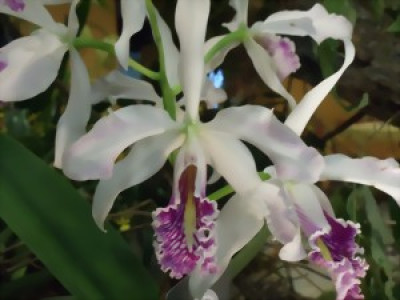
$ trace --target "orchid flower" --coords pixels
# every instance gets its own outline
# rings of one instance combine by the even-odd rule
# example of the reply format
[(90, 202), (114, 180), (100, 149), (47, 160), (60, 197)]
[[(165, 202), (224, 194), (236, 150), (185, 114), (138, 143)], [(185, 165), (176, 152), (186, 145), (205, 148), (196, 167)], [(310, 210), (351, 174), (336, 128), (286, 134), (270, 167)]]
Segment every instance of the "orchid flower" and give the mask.
[[(180, 43), (178, 78), (183, 90), (185, 109), (174, 121), (162, 108), (146, 105), (133, 105), (119, 109), (98, 121), (90, 131), (73, 144), (65, 156), (63, 165), (65, 174), (73, 179), (80, 180), (101, 179), (94, 196), (93, 207), (93, 214), (95, 221), (101, 228), (117, 196), (120, 192), (149, 178), (159, 170), (173, 151), (177, 150), (174, 171), (174, 179), (172, 196), (167, 207), (157, 209), (153, 214), (156, 239), (155, 243), (156, 253), (162, 269), (175, 278), (180, 278), (196, 269), (205, 274), (217, 273), (215, 262), (216, 245), (225, 240), (215, 235), (215, 220), (218, 214), (217, 204), (206, 198), (207, 165), (211, 165), (217, 173), (222, 175), (238, 193), (243, 194), (253, 189), (254, 185), (260, 182), (252, 156), (241, 140), (251, 143), (267, 154), (277, 167), (278, 173), (284, 178), (300, 177), (313, 182), (319, 177), (322, 165), (322, 159), (318, 152), (308, 147), (292, 132), (275, 118), (271, 110), (256, 106), (224, 109), (218, 113), (215, 119), (208, 123), (201, 123), (198, 113), (204, 79), (204, 41), (210, 5), (210, 0), (178, 0), (175, 18), (175, 23)], [(129, 146), (133, 146), (127, 155), (114, 164), (119, 155)], [(296, 173), (299, 168), (302, 172)]]
[[(123, 25), (121, 35), (115, 45), (115, 49), (116, 55), (121, 65), (124, 69), (128, 69), (130, 53), (129, 55), (130, 37), (142, 29), (146, 16), (148, 17), (145, 0), (121, 0), (121, 10)], [(157, 19), (157, 24), (160, 32), (165, 60), (164, 60), (168, 83), (170, 87), (175, 88), (179, 87), (180, 83), (178, 72), (179, 52), (174, 43), (171, 32), (168, 26), (156, 9), (154, 9)], [(207, 78), (202, 86), (201, 99), (205, 101), (208, 107), (213, 107), (227, 99), (227, 95), (223, 89), (214, 87), (211, 81)]]
[[(19, 101), (31, 98), (43, 92), (55, 80), (65, 53), (69, 50), (71, 67), (71, 87), (67, 106), (57, 125), (55, 157), (54, 164), (57, 168), (62, 166), (62, 157), (66, 148), (86, 131), (86, 124), (90, 114), (91, 103), (87, 101), (90, 91), (90, 82), (88, 73), (84, 64), (78, 53), (72, 46), (74, 40), (78, 32), (79, 26), (76, 10), (79, 0), (21, 0), (7, 1), (3, 0), (0, 4), (0, 12), (8, 14), (31, 22), (41, 27), (29, 36), (17, 39), (0, 49), (0, 93), (3, 101)], [(44, 5), (68, 3), (72, 2), (69, 13), (68, 26), (55, 22)]]
[[(232, 22), (224, 25), (232, 32), (239, 31), (244, 31), (243, 44), (257, 72), (263, 81), (275, 92), (284, 97), (293, 109), (296, 105), (296, 101), (282, 85), (281, 81), (300, 67), (299, 59), (295, 52), (295, 45), (289, 38), (278, 35), (309, 36), (319, 44), (327, 38), (331, 38), (344, 41), (345, 59), (343, 65), (338, 71), (320, 83), (320, 86), (330, 86), (329, 90), (333, 87), (331, 83), (341, 76), (353, 59), (354, 55), (354, 49), (351, 41), (352, 25), (346, 18), (328, 13), (322, 5), (316, 3), (309, 11), (283, 11), (272, 14), (264, 21), (255, 23), (249, 28), (247, 24), (248, 0), (230, 0), (230, 4), (236, 11), (236, 15)], [(224, 49), (209, 62), (209, 68), (214, 69), (222, 63), (228, 52), (240, 43), (234, 42)], [(226, 36), (220, 36), (211, 39), (206, 43), (209, 50)]]
[[(380, 160), (373, 157), (366, 157), (353, 159), (341, 154), (325, 155), (321, 172), (314, 182), (307, 182), (302, 178), (290, 178), (282, 179), (275, 165), (264, 170), (273, 178), (253, 188), (254, 192), (242, 195), (236, 194), (222, 210), (216, 224), (216, 237), (224, 237), (224, 242), (220, 242), (216, 254), (216, 262), (219, 272), (205, 276), (198, 272), (192, 272), (189, 285), (198, 299), (216, 282), (226, 268), (232, 256), (251, 240), (266, 222), (272, 234), (284, 245), (280, 252), (280, 258), (289, 261), (295, 261), (305, 258), (307, 254), (302, 245), (301, 230), (307, 236), (312, 250), (308, 255), (311, 261), (326, 269), (330, 274), (335, 283), (338, 300), (363, 299), (359, 286), (361, 278), (365, 276), (368, 265), (360, 256), (363, 250), (355, 243), (355, 238), (360, 232), (359, 224), (336, 218), (328, 198), (314, 183), (327, 180), (337, 180), (367, 185), (374, 187), (390, 195), (400, 206), (400, 165), (393, 159)], [(304, 100), (308, 105), (296, 107), (292, 114), (295, 114), (298, 122), (294, 123), (293, 132), (300, 134), (311, 116), (310, 112), (305, 112), (306, 108), (321, 102), (321, 97), (325, 97), (325, 90), (318, 94), (311, 90)], [(321, 87), (316, 86), (317, 91), (321, 91)], [(295, 174), (302, 173), (299, 168)]]
[(65, 53), (69, 48), (78, 31), (79, 24), (75, 11), (77, 4), (80, 2), (75, 0), (71, 6), (68, 23), (68, 27), (54, 21), (50, 14), (44, 6), (46, 4), (56, 4), (65, 3), (69, 1), (13, 0), (15, 1), (0, 1), (0, 12), (20, 18), (28, 21), (41, 27), (30, 36), (17, 39), (0, 49), (0, 60), (1, 66), (0, 79), (2, 83), (0, 87), (1, 101), (19, 101), (31, 98), (44, 91), (52, 82), (56, 77), (62, 60)]
[[(361, 278), (365, 276), (368, 265), (360, 256), (364, 251), (355, 243), (355, 238), (360, 232), (360, 225), (352, 222), (336, 218), (328, 198), (316, 185), (295, 180), (282, 180), (276, 173), (275, 167), (270, 167), (265, 170), (273, 178), (260, 184), (253, 188), (254, 192), (241, 195), (237, 194), (231, 198), (220, 213), (216, 226), (216, 236), (220, 238), (216, 254), (216, 264), (219, 271), (213, 274), (204, 275), (198, 271), (192, 273), (188, 285), (198, 299), (215, 283), (225, 270), (232, 256), (249, 242), (261, 228), (265, 222), (275, 238), (284, 244), (280, 252), (280, 258), (289, 261), (296, 261), (304, 259), (307, 255), (302, 245), (301, 230), (308, 238), (311, 250), (308, 256), (311, 261), (326, 269), (334, 280), (337, 292), (337, 300), (358, 299), (363, 299), (359, 286)], [(323, 170), (318, 181), (337, 180), (369, 185), (391, 195), (400, 206), (400, 166), (394, 159), (381, 160), (371, 157), (352, 159), (340, 154), (326, 156)]]

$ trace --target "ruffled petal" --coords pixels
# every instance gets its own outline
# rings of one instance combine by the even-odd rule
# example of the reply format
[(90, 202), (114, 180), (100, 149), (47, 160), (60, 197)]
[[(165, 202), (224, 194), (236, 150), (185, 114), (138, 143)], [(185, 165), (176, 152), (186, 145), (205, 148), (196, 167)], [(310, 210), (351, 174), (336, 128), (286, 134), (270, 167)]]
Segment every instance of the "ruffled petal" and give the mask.
[(337, 180), (362, 184), (366, 185), (370, 185), (388, 194), (395, 199), (400, 206), (400, 170), (399, 163), (392, 159), (380, 160), (373, 157), (366, 157), (355, 159), (340, 154), (331, 155), (325, 156), (325, 160), (326, 166), (321, 176), (321, 180)]
[(225, 132), (254, 145), (266, 154), (273, 162), (276, 168), (277, 174), (280, 179), (295, 180), (299, 182), (306, 182), (313, 183), (319, 180), (322, 171), (324, 167), (324, 161), (321, 155), (313, 148), (308, 146), (294, 133), (280, 122), (273, 114), (271, 110), (260, 106), (250, 105), (239, 107), (234, 107), (221, 110), (213, 120), (205, 125), (209, 130)]
[(185, 99), (185, 107), (189, 117), (193, 120), (198, 120), (198, 108), (200, 99), (201, 89), (204, 79), (204, 43), (206, 30), (210, 7), (210, 0), (178, 0), (176, 8), (176, 16), (175, 21), (176, 29), (180, 42), (180, 48), (179, 75)]
[[(215, 260), (216, 258), (217, 270), (215, 273), (209, 274), (204, 273), (200, 268), (196, 268), (192, 274), (190, 274), (189, 285), (190, 292), (194, 298), (201, 299), (206, 292), (220, 277), (226, 269), (233, 255), (246, 245), (257, 233), (261, 229), (264, 224), (264, 214), (266, 210), (264, 203), (257, 193), (252, 194), (237, 194), (230, 199), (221, 211), (216, 223), (217, 250)], [(270, 197), (273, 198), (274, 196), (271, 192)]]
[(54, 166), (61, 169), (64, 165), (62, 164), (64, 152), (77, 140), (86, 133), (86, 127), (91, 113), (90, 90), (90, 82), (88, 73), (84, 63), (76, 50), (71, 49), (70, 53), (71, 67), (71, 87), (67, 106), (57, 125)]
[(291, 11), (281, 11), (271, 15), (263, 22), (257, 22), (251, 27), (256, 31), (266, 33), (301, 36), (309, 36), (319, 43), (328, 38), (331, 38), (341, 40), (350, 40), (351, 38), (353, 26), (345, 17), (334, 14), (329, 14), (327, 10), (320, 4), (315, 4), (310, 10), (306, 11), (295, 10)]
[(19, 12), (24, 10), (26, 5), (24, 0), (1, 0), (0, 2), (0, 6), (5, 6), (9, 8), (10, 9), (15, 12)]
[(290, 39), (286, 37), (282, 37), (270, 34), (262, 34), (264, 35), (254, 36), (254, 38), (268, 53), (272, 59), (274, 69), (276, 72), (280, 80), (282, 81), (292, 73), (296, 72), (300, 67), (300, 60), (296, 53), (296, 48), (294, 43)]
[(0, 49), (0, 60), (3, 64), (3, 68), (0, 72), (0, 95), (2, 101), (16, 101), (25, 100), (33, 97), (46, 90), (56, 77), (62, 60), (67, 48), (56, 36), (41, 29), (33, 35), (17, 39)]
[(285, 124), (300, 136), (308, 122), (311, 118), (313, 114), (320, 104), (325, 98), (335, 85), (342, 75), (352, 62), (355, 56), (355, 49), (350, 39), (344, 41), (344, 48), (345, 56), (343, 64), (339, 70), (321, 82), (307, 93), (304, 97), (296, 107), (289, 115), (285, 122)]
[(365, 277), (368, 266), (365, 260), (358, 255), (363, 254), (363, 249), (358, 246), (355, 241), (356, 236), (360, 233), (360, 225), (349, 221), (345, 221), (341, 219), (336, 219), (326, 215), (331, 228), (329, 231), (323, 230), (318, 230), (309, 237), (309, 241), (313, 251), (309, 252), (309, 257), (312, 262), (327, 270), (330, 274), (335, 284), (337, 292), (337, 300), (360, 299), (364, 299), (360, 287), (360, 278)]
[(97, 103), (104, 99), (109, 98), (113, 101), (122, 98), (129, 99), (142, 100), (146, 100), (151, 101), (157, 104), (161, 104), (161, 99), (155, 91), (151, 84), (143, 80), (136, 79), (126, 75), (119, 71), (115, 70), (95, 82), (92, 87), (91, 92), (91, 103)]
[(100, 228), (104, 230), (103, 225), (105, 219), (112, 207), (115, 200), (119, 193), (128, 188), (138, 184), (148, 179), (162, 167), (170, 154), (172, 152), (182, 145), (183, 141), (183, 136), (174, 130), (158, 136), (150, 137), (136, 143), (132, 148), (127, 156), (115, 165), (112, 177), (107, 180), (101, 180), (98, 185), (94, 197), (92, 211), (95, 222)]
[(241, 24), (247, 25), (248, 21), (248, 0), (230, 0), (229, 4), (236, 12), (236, 14), (233, 20), (230, 23), (222, 24), (227, 28), (232, 32), (238, 29)]
[(176, 128), (176, 124), (172, 121), (167, 113), (163, 110), (146, 105), (135, 105), (120, 109), (99, 120), (89, 132), (72, 145), (72, 147), (65, 153), (64, 168), (64, 173), (71, 178), (77, 180), (102, 179), (107, 179), (111, 177), (113, 170), (114, 162), (119, 154), (125, 149), (137, 141), (150, 136), (161, 134), (170, 129)]
[(216, 203), (209, 200), (205, 197), (206, 174), (206, 162), (204, 154), (196, 139), (188, 141), (181, 150), (176, 159), (174, 177), (174, 191), (169, 204), (166, 208), (158, 208), (153, 215), (154, 222), (153, 223), (156, 239), (154, 244), (156, 251), (156, 256), (164, 272), (170, 272), (170, 276), (178, 279), (194, 270), (197, 266), (205, 273), (214, 273), (216, 269), (214, 260), (216, 244), (215, 237), (215, 220), (219, 212)]
[(121, 0), (121, 10), (123, 25), (121, 35), (115, 45), (115, 49), (116, 55), (121, 65), (124, 69), (128, 69), (129, 60), (130, 54), (130, 38), (136, 33), (142, 29), (146, 16), (146, 9), (144, 0)]
[(245, 41), (244, 45), (249, 56), (253, 63), (255, 69), (261, 78), (270, 89), (285, 98), (288, 102), (290, 107), (292, 108), (296, 106), (296, 102), (292, 95), (286, 90), (282, 84), (278, 74), (278, 69), (277, 69), (274, 61), (265, 49), (261, 46), (253, 39), (249, 39)]
[(47, 29), (48, 30), (52, 30), (57, 29), (59, 25), (55, 22), (50, 14), (44, 6), (45, 3), (42, 3), (42, 1), (34, 0), (2, 0), (0, 3), (0, 13), (3, 13), (20, 18)]
[(209, 157), (210, 163), (217, 172), (223, 176), (236, 192), (243, 193), (252, 190), (255, 186), (261, 182), (256, 170), (255, 162), (250, 152), (242, 142), (234, 137), (228, 134), (216, 131), (209, 130), (205, 130), (200, 133), (202, 144)]

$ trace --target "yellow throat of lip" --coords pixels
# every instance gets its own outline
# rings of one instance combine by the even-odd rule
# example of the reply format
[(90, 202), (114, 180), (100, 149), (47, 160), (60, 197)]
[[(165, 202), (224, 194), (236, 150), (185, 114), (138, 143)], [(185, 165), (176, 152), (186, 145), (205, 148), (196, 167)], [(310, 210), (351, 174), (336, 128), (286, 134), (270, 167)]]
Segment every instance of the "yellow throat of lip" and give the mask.
[(186, 183), (188, 186), (185, 205), (184, 214), (184, 232), (188, 249), (192, 249), (194, 242), (194, 234), (196, 230), (196, 209), (194, 193), (195, 178), (196, 172), (196, 167), (190, 165), (185, 172), (187, 172), (186, 177), (187, 175)]
[(333, 261), (332, 255), (331, 254), (328, 248), (324, 242), (323, 243), (322, 239), (318, 238), (316, 241), (316, 244), (320, 249), (322, 257), (327, 261)]

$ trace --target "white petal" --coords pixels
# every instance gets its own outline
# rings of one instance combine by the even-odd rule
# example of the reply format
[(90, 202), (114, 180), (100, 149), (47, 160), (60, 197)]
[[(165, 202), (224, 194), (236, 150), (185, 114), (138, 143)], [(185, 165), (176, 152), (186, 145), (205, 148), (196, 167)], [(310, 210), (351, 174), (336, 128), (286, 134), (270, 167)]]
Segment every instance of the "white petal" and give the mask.
[(112, 177), (110, 179), (100, 181), (95, 193), (92, 208), (94, 220), (99, 227), (104, 230), (103, 225), (105, 219), (112, 207), (115, 200), (119, 193), (128, 188), (138, 184), (148, 179), (160, 169), (164, 164), (170, 153), (179, 147), (183, 141), (183, 136), (175, 131), (171, 131), (160, 136), (150, 137), (136, 143), (132, 148), (127, 157), (116, 163)]
[(179, 195), (179, 181), (183, 172), (191, 165), (196, 167), (196, 171), (195, 188), (194, 195), (197, 197), (205, 197), (207, 180), (207, 163), (204, 151), (199, 141), (196, 136), (188, 136), (184, 145), (177, 155), (174, 167), (174, 174), (173, 195)]
[(282, 247), (279, 253), (279, 257), (283, 260), (292, 262), (299, 261), (307, 257), (307, 254), (304, 249), (302, 242), (301, 233), (300, 228), (297, 228), (297, 231), (293, 239)]
[(180, 80), (184, 94), (186, 111), (192, 120), (198, 120), (198, 108), (200, 99), (201, 89), (204, 78), (204, 43), (206, 30), (210, 7), (210, 0), (178, 0), (176, 8), (176, 17), (175, 19), (176, 29), (180, 42), (180, 49), (179, 74)]
[(321, 206), (318, 195), (314, 192), (312, 185), (302, 184), (290, 184), (290, 183), (286, 185), (287, 194), (290, 200), (295, 207), (310, 221), (316, 226), (320, 229), (328, 230), (330, 227), (327, 221)]
[(168, 26), (163, 19), (159, 14), (157, 10), (156, 12), (157, 16), (157, 20), (161, 36), (163, 46), (165, 61), (165, 66), (169, 85), (172, 87), (179, 85), (178, 67), (179, 61), (179, 52), (174, 43), (172, 36), (171, 31)]
[(275, 68), (275, 65), (273, 60), (265, 49), (252, 39), (247, 39), (244, 44), (248, 54), (252, 61), (255, 69), (261, 78), (269, 88), (283, 97), (287, 100), (291, 108), (295, 107), (296, 103), (295, 99), (288, 92), (282, 84), (279, 78), (278, 72)]
[[(211, 61), (207, 62), (205, 68), (205, 72), (208, 73), (213, 70), (214, 70), (220, 66), (223, 62), (228, 53), (234, 48), (235, 48), (241, 43), (235, 42), (233, 43), (232, 43), (228, 46), (220, 50), (211, 60)], [(204, 48), (204, 53), (205, 55), (221, 40), (227, 36), (225, 35), (221, 35), (223, 36), (217, 36), (210, 39), (206, 41)]]
[(297, 217), (291, 203), (280, 184), (274, 180), (270, 180), (261, 184), (258, 188), (258, 197), (265, 203), (266, 209), (264, 213), (267, 225), (274, 237), (283, 244), (290, 243), (295, 237), (298, 227), (296, 221)]
[(90, 90), (90, 82), (88, 73), (84, 63), (76, 50), (72, 49), (70, 52), (71, 68), (71, 87), (67, 106), (57, 125), (56, 141), (54, 166), (62, 169), (62, 161), (64, 152), (67, 149), (86, 132), (86, 128), (91, 112), (91, 104), (89, 96)]
[(229, 4), (236, 12), (236, 14), (233, 20), (230, 23), (222, 24), (227, 28), (232, 32), (238, 29), (241, 24), (247, 25), (248, 21), (248, 0), (230, 0)]
[(25, 100), (33, 97), (46, 90), (56, 77), (63, 57), (68, 48), (61, 42), (58, 37), (43, 30), (40, 30), (34, 35), (23, 37), (13, 41), (0, 49), (0, 61), (5, 62), (7, 66), (0, 73), (0, 95), (2, 101), (16, 101)]
[(345, 55), (344, 62), (340, 69), (336, 72), (324, 80), (306, 94), (302, 100), (290, 114), (284, 123), (300, 136), (308, 122), (311, 118), (313, 114), (320, 104), (332, 89), (344, 72), (352, 62), (355, 56), (355, 50), (354, 46), (350, 40), (344, 40), (344, 45)]
[(319, 187), (315, 185), (311, 185), (311, 189), (312, 188), (315, 195), (318, 199), (320, 205), (324, 212), (331, 216), (332, 217), (336, 218), (335, 215), (332, 205), (329, 199), (326, 195)]
[(146, 105), (133, 105), (118, 110), (99, 120), (89, 132), (75, 143), (72, 146), (65, 154), (64, 169), (64, 173), (71, 178), (77, 180), (102, 179), (107, 179), (111, 177), (113, 170), (114, 162), (119, 154), (125, 149), (137, 141), (147, 137), (160, 134), (177, 126), (165, 111), (157, 108)]
[(204, 274), (198, 266), (190, 275), (189, 284), (189, 288), (193, 297), (201, 299), (204, 294), (218, 279), (222, 275), (229, 263), (233, 255), (246, 245), (257, 233), (262, 227), (264, 223), (264, 216), (265, 208), (262, 201), (259, 197), (246, 194), (242, 195), (237, 194), (230, 199), (221, 211), (217, 220), (216, 227), (217, 245), (216, 262), (218, 266), (218, 271), (214, 274)]
[(325, 156), (326, 167), (321, 176), (321, 180), (337, 180), (362, 184), (366, 185), (370, 185), (388, 194), (395, 199), (400, 206), (400, 168), (398, 163), (393, 159), (380, 160), (373, 157), (365, 157), (357, 159), (353, 159), (341, 154)]
[(261, 181), (257, 173), (254, 160), (250, 152), (242, 142), (231, 135), (220, 132), (208, 130), (201, 131), (202, 144), (209, 157), (210, 162), (214, 169), (226, 179), (236, 192), (243, 193), (253, 189)]
[(146, 15), (146, 9), (144, 0), (121, 0), (121, 12), (123, 24), (121, 36), (116, 43), (115, 46), (116, 55), (121, 65), (124, 69), (128, 68), (129, 59), (130, 55), (130, 38), (136, 33), (142, 29)]
[(239, 107), (234, 107), (221, 110), (213, 120), (204, 125), (211, 130), (225, 132), (252, 144), (265, 153), (273, 162), (276, 168), (277, 174), (281, 179), (294, 180), (313, 183), (318, 180), (324, 166), (324, 161), (321, 155), (313, 148), (308, 146), (294, 133), (280, 122), (273, 114), (271, 110), (260, 106), (250, 105)]
[(297, 10), (291, 11), (283, 11), (270, 15), (263, 23), (259, 22), (253, 25), (252, 28), (257, 31), (267, 33), (302, 36), (310, 36), (318, 43), (319, 43), (328, 38), (343, 40), (350, 40), (352, 33), (352, 25), (345, 17), (334, 14), (329, 14), (325, 8), (320, 4), (315, 4), (309, 11), (301, 11)]
[(124, 74), (117, 70), (115, 70), (95, 82), (92, 87), (91, 96), (91, 103), (97, 103), (109, 97), (113, 100), (116, 100), (122, 98), (129, 99), (142, 100), (146, 100), (154, 102), (158, 104), (162, 103), (161, 99), (155, 91), (152, 85), (146, 81), (133, 78)]
[(77, 8), (78, 3), (79, 5), (80, 0), (73, 0), (71, 5), (70, 8), (68, 20), (68, 29), (71, 36), (71, 37), (75, 37), (78, 33), (79, 29), (79, 22), (76, 10)]
[(50, 14), (44, 6), (44, 4), (37, 0), (26, 0), (25, 3), (25, 7), (22, 11), (16, 12), (12, 10), (6, 5), (0, 5), (0, 13), (4, 13), (13, 16), (23, 19), (39, 26), (47, 29), (52, 30), (58, 27), (57, 23), (55, 22)]

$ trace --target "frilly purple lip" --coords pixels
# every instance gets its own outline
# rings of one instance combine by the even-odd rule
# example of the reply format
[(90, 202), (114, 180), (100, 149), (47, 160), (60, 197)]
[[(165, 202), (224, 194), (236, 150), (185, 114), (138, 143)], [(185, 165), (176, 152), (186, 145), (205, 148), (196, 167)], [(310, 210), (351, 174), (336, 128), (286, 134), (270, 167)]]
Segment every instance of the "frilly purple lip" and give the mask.
[(154, 244), (157, 258), (164, 272), (170, 272), (170, 276), (174, 278), (179, 279), (194, 270), (196, 266), (200, 265), (202, 270), (206, 272), (213, 273), (217, 271), (214, 260), (214, 256), (216, 248), (216, 243), (214, 231), (215, 227), (214, 223), (218, 213), (217, 204), (204, 197), (194, 195), (194, 185), (196, 173), (196, 167), (191, 165), (182, 173), (179, 182), (179, 191), (180, 195), (173, 195), (167, 208), (159, 208), (153, 214), (153, 226), (156, 238)]
[(327, 270), (330, 274), (335, 283), (337, 294), (337, 300), (342, 300), (365, 299), (360, 288), (361, 278), (365, 277), (367, 271), (369, 266), (365, 260), (358, 255), (363, 253), (363, 249), (359, 247), (355, 241), (356, 236), (360, 233), (360, 226), (350, 221), (345, 221), (341, 219), (335, 219), (327, 214), (325, 215), (332, 229), (328, 232), (321, 230), (314, 232), (309, 239), (312, 250), (309, 254), (310, 260), (321, 267)]

